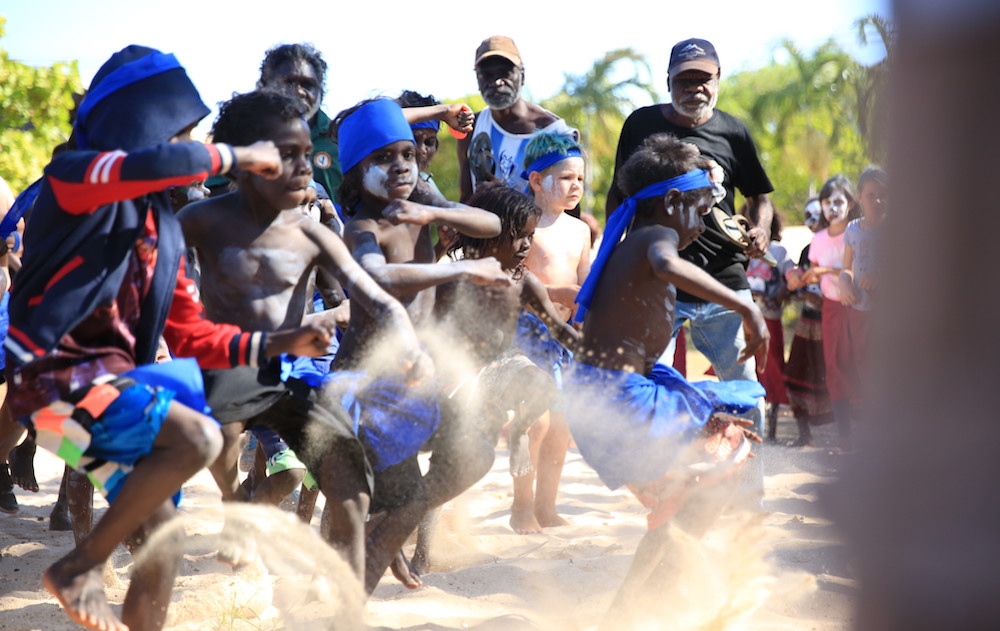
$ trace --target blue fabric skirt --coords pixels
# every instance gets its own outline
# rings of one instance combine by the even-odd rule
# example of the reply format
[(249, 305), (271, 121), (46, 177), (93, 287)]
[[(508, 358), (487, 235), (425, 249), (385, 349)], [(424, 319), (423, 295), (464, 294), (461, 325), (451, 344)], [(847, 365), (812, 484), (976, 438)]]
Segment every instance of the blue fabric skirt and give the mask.
[(581, 454), (608, 487), (614, 489), (628, 483), (654, 480), (667, 473), (679, 452), (697, 435), (714, 412), (739, 414), (756, 407), (758, 398), (765, 395), (763, 387), (755, 381), (700, 382), (691, 384), (673, 368), (658, 363), (649, 375), (611, 370), (574, 362), (568, 372), (565, 388), (568, 423)]

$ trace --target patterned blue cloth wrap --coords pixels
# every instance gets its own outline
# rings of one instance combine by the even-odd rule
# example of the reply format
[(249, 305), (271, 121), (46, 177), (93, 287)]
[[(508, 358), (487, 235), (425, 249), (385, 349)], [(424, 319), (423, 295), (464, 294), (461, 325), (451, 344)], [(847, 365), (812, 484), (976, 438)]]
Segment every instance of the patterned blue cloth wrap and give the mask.
[(517, 330), (515, 336), (514, 345), (523, 352), (534, 363), (544, 371), (552, 376), (559, 388), (563, 388), (563, 375), (565, 368), (569, 366), (573, 357), (572, 352), (561, 345), (553, 336), (548, 328), (540, 319), (526, 311), (522, 310), (519, 316)]
[(764, 396), (764, 388), (756, 381), (688, 382), (672, 367), (657, 363), (648, 377), (640, 374), (605, 369), (574, 362), (567, 373), (567, 420), (582, 456), (609, 488), (615, 489), (627, 483), (654, 480), (666, 474), (676, 456), (698, 433), (714, 412), (741, 414), (757, 406), (758, 399)]
[[(92, 442), (85, 455), (123, 465), (105, 483), (107, 502), (112, 502), (116, 498), (136, 461), (149, 453), (166, 417), (170, 402), (175, 400), (196, 411), (210, 416), (211, 410), (206, 403), (201, 371), (195, 358), (185, 358), (141, 366), (121, 375), (133, 379), (139, 384), (128, 389), (106, 410), (92, 427)], [(178, 490), (172, 498), (175, 507), (180, 504), (183, 491)]]
[(326, 354), (318, 357), (305, 357), (286, 354), (281, 354), (279, 358), (280, 364), (280, 379), (284, 382), (291, 378), (298, 379), (315, 388), (321, 385), (330, 372), (332, 363), (340, 346), (339, 338), (335, 335), (331, 340)]
[(327, 379), (347, 383), (347, 393), (342, 396), (341, 403), (354, 421), (354, 431), (373, 454), (375, 471), (380, 472), (413, 456), (433, 436), (440, 422), (440, 411), (437, 399), (430, 389), (411, 388), (403, 377), (383, 377), (369, 381), (358, 372), (338, 371), (329, 375)]

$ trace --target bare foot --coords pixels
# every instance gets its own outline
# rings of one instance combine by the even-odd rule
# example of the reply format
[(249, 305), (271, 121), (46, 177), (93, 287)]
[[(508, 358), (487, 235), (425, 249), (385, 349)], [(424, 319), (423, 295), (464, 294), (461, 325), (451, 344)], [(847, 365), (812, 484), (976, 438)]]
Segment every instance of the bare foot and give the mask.
[(542, 528), (564, 526), (570, 523), (557, 514), (554, 510), (550, 511), (541, 511), (536, 509), (534, 516)]
[(65, 556), (46, 571), (43, 577), (43, 585), (61, 604), (70, 618), (79, 624), (94, 631), (128, 631), (128, 627), (116, 617), (107, 601), (103, 587), (103, 566), (99, 565), (82, 571), (73, 571), (74, 562)]
[(35, 442), (26, 440), (11, 451), (10, 458), (10, 476), (14, 484), (27, 491), (32, 492), (39, 492), (39, 487), (35, 477), (34, 464)]
[(536, 518), (534, 511), (529, 509), (528, 510), (512, 507), (511, 511), (510, 526), (517, 534), (537, 534), (542, 532), (542, 526)]
[(219, 549), (217, 555), (217, 560), (232, 566), (236, 568), (251, 564), (258, 558), (258, 554), (256, 541), (250, 533), (239, 532), (239, 527), (231, 526), (227, 522), (220, 533)]
[(396, 555), (390, 565), (390, 569), (394, 577), (402, 583), (407, 589), (414, 590), (418, 589), (424, 585), (416, 568), (406, 559), (405, 555), (401, 549)]

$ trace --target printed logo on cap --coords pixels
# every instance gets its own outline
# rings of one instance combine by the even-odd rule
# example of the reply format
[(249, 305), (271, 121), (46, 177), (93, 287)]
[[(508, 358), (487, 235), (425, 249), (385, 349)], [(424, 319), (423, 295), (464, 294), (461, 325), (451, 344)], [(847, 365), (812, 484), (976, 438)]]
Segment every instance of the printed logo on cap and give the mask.
[(678, 53), (678, 57), (685, 59), (690, 59), (692, 58), (706, 55), (706, 51), (696, 44), (692, 43), (686, 46)]

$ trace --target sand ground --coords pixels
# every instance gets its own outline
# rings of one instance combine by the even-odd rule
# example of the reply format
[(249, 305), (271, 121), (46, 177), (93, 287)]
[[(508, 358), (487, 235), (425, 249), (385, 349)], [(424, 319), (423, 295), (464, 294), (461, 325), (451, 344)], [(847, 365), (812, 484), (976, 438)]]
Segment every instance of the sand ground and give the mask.
[[(411, 593), (387, 574), (362, 613), (367, 624), (374, 629), (447, 630), (591, 629), (596, 626), (625, 573), (645, 528), (645, 511), (625, 490), (609, 491), (572, 448), (567, 460), (558, 508), (571, 524), (536, 535), (518, 536), (508, 526), (511, 486), (506, 450), (501, 448), (491, 473), (445, 510), (440, 538), (435, 542), (434, 571), (424, 576), (425, 587)], [(836, 431), (830, 426), (815, 429), (818, 447), (802, 448), (786, 446), (797, 435), (793, 420), (786, 411), (779, 422), (779, 442), (759, 448), (765, 471), (764, 513), (734, 511), (724, 516), (700, 543), (688, 542), (681, 547), (681, 585), (652, 606), (653, 617), (642, 629), (783, 629), (835, 631), (851, 628), (857, 588), (845, 548), (832, 522), (824, 514), (821, 498), (845, 458), (832, 452)], [(223, 509), (210, 475), (202, 472), (185, 487), (184, 560), (171, 609), (168, 628), (190, 630), (322, 629), (344, 627), (351, 597), (343, 566), (318, 543), (318, 516), (310, 528), (300, 527), (286, 514), (249, 515), (266, 561), (247, 570), (235, 571), (215, 560)], [(36, 466), (41, 489), (37, 495), (19, 491), (20, 514), (0, 517), (0, 630), (66, 631), (77, 628), (41, 586), (42, 570), (72, 547), (72, 534), (48, 531), (47, 516), (58, 490), (62, 462), (39, 449)], [(121, 547), (105, 575), (111, 602), (120, 604), (133, 560)]]

